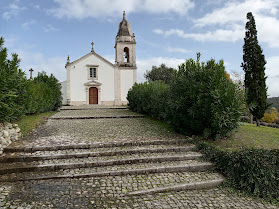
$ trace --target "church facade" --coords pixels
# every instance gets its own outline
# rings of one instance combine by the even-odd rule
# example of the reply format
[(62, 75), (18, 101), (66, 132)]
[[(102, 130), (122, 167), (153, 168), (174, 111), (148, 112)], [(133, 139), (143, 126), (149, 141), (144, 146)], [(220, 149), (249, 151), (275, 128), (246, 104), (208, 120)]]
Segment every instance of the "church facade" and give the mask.
[(69, 55), (65, 66), (67, 73), (67, 80), (61, 83), (62, 85), (63, 105), (81, 105), (85, 104), (108, 105), (123, 105), (127, 104), (127, 94), (129, 90), (137, 80), (136, 51), (136, 45), (135, 36), (132, 32), (130, 24), (127, 20), (124, 11), (123, 15), (123, 19), (120, 23), (117, 35), (115, 39), (115, 63), (113, 64), (95, 52), (93, 46), (93, 41), (92, 44), (92, 48), (91, 52), (72, 62), (70, 62)]

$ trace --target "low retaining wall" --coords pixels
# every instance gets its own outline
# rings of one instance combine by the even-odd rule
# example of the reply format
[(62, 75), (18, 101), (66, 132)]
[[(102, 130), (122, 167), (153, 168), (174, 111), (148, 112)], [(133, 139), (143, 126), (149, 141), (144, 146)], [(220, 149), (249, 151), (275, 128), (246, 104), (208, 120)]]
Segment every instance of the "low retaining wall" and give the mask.
[(271, 127), (274, 128), (279, 128), (279, 125), (278, 125), (274, 123), (272, 123), (260, 122), (260, 125), (265, 126)]
[(17, 140), (21, 135), (20, 129), (17, 124), (13, 124), (9, 123), (3, 124), (0, 123), (0, 154), (4, 153), (3, 152), (3, 149), (9, 145), (13, 142)]

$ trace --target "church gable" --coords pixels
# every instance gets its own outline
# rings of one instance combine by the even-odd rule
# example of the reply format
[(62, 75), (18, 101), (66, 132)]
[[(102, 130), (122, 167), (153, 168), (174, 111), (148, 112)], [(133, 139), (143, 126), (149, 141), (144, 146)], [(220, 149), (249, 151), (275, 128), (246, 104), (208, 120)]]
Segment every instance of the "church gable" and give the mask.
[(72, 62), (67, 63), (66, 66), (66, 67), (69, 66), (76, 65), (81, 62), (87, 59), (92, 56), (94, 56), (100, 60), (104, 62), (112, 67), (114, 67), (114, 65), (106, 59), (101, 56), (95, 52), (94, 51), (92, 52), (91, 50), (91, 52), (74, 61)]

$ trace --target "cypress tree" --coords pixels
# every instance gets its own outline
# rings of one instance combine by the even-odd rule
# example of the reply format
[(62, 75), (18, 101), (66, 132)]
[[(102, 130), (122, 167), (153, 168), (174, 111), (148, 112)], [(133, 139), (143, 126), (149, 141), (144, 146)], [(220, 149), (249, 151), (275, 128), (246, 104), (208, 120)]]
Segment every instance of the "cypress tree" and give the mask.
[(265, 111), (268, 107), (267, 100), (267, 89), (266, 84), (265, 67), (266, 61), (261, 48), (258, 43), (256, 26), (254, 18), (251, 12), (247, 13), (248, 20), (245, 27), (246, 31), (244, 40), (243, 51), (243, 62), (241, 65), (245, 73), (245, 81), (244, 79), (245, 90), (247, 94), (247, 102), (249, 109), (251, 113), (255, 118), (257, 122), (257, 126), (261, 126), (259, 121), (264, 115)]

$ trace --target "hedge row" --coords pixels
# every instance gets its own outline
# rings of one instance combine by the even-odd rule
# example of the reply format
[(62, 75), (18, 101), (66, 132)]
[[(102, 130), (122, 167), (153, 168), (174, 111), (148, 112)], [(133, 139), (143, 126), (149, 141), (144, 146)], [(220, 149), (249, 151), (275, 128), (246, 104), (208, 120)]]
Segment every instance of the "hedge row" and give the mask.
[(279, 202), (279, 150), (251, 149), (243, 149), (235, 151), (227, 150), (215, 147), (206, 142), (197, 143), (197, 148), (204, 153), (206, 158), (215, 163), (215, 167), (225, 175), (226, 179), (225, 183), (229, 186), (234, 188), (238, 190), (241, 190), (258, 197), (273, 201)]
[(21, 117), (26, 114), (30, 114), (54, 110), (57, 110), (62, 104), (61, 86), (56, 78), (52, 75), (48, 76), (44, 73), (38, 73), (38, 76), (32, 80), (27, 79), (24, 72), (19, 69), (19, 65), (20, 61), (16, 54), (12, 54), (12, 59), (9, 60), (8, 57), (7, 49), (3, 47), (4, 40), (1, 36), (0, 41), (0, 122), (11, 122)]
[(26, 112), (27, 114), (31, 114), (57, 110), (58, 108), (62, 106), (62, 102), (61, 85), (59, 82), (52, 74), (49, 76), (44, 72), (41, 73), (39, 72), (37, 77), (34, 78), (34, 80), (28, 80), (26, 83), (26, 100), (25, 104)]
[(127, 97), (129, 108), (134, 111), (146, 114), (162, 119), (171, 124), (176, 131), (191, 135), (202, 135), (208, 138), (219, 138), (227, 136), (233, 130), (238, 127), (238, 121), (244, 110), (244, 94), (239, 85), (232, 82), (227, 76), (223, 61), (216, 62), (212, 59), (206, 63), (199, 61), (199, 54), (197, 61), (190, 59), (179, 66), (179, 70), (175, 73), (174, 77), (168, 85), (161, 82), (155, 82), (140, 84), (135, 84), (129, 92)]
[(130, 109), (136, 112), (147, 114), (151, 115), (151, 116), (162, 120), (166, 119), (166, 105), (168, 101), (167, 96), (169, 93), (169, 88), (166, 84), (161, 81), (154, 81), (149, 84), (147, 82), (143, 83), (135, 83), (131, 90), (128, 93), (127, 98), (129, 102), (128, 105)]

